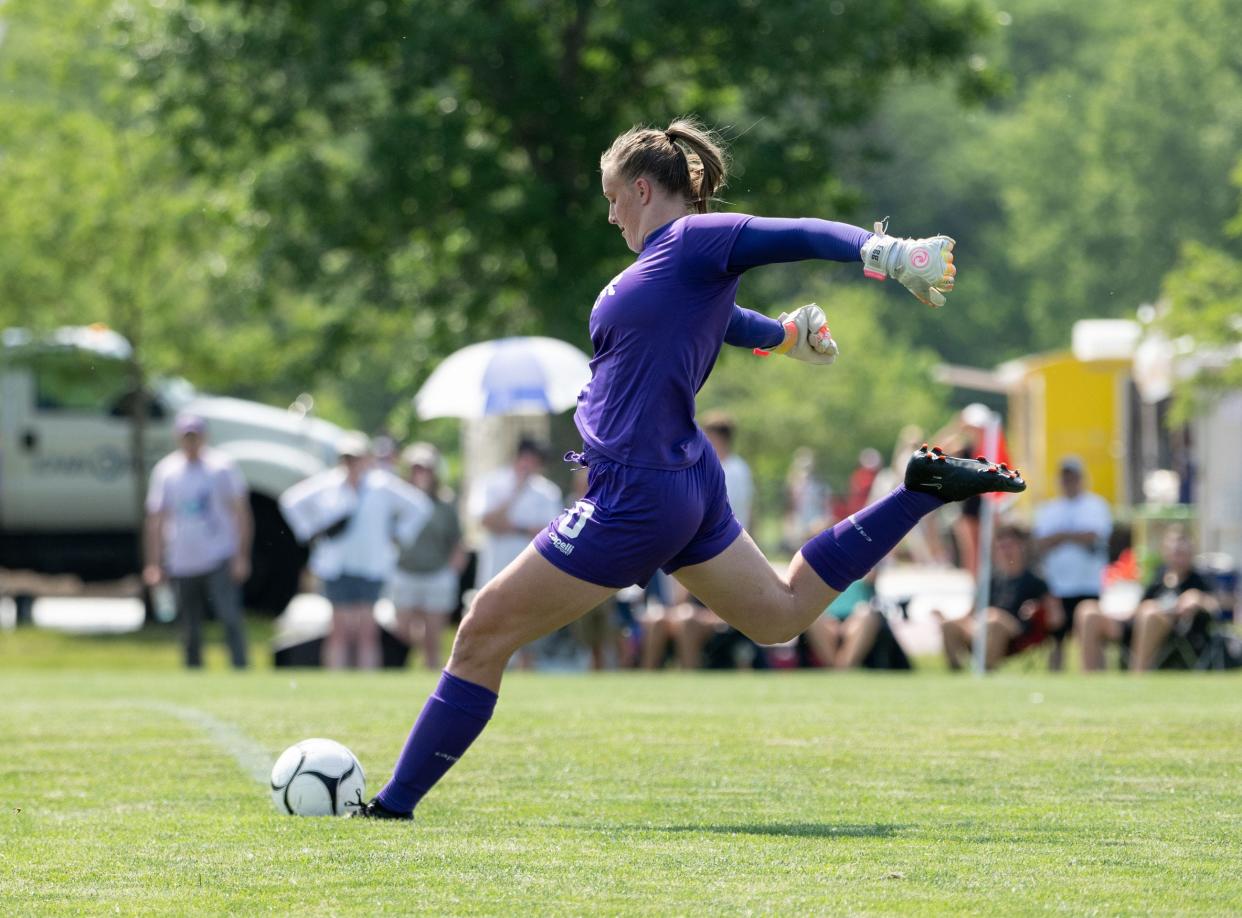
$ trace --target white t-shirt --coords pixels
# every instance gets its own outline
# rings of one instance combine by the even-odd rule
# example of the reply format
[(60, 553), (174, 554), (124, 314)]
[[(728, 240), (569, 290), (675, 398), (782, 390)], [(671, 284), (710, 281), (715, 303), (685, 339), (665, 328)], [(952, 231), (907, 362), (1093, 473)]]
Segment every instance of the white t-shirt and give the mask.
[[(562, 493), (554, 483), (541, 475), (531, 475), (508, 509), (508, 520), (512, 525), (526, 529), (544, 526), (559, 515), (563, 507)], [(481, 588), (519, 555), (532, 538), (524, 533), (494, 533), (485, 529), (478, 555), (475, 583), (475, 588)], [(482, 478), (472, 490), (466, 511), (476, 522), (508, 501), (515, 491), (516, 475), (512, 467), (502, 467)]]
[(317, 538), (312, 549), (308, 567), (323, 580), (334, 580), (345, 574), (372, 580), (387, 580), (395, 570), (397, 558), (395, 540), (408, 545), (414, 541), (432, 512), (431, 502), (425, 494), (387, 471), (373, 468), (364, 473), (357, 489), (350, 486), (344, 469), (338, 466), (315, 475), (288, 489), (280, 498), (280, 507), (295, 536), (304, 542), (340, 520), (349, 518), (348, 526), (337, 536)]
[(1083, 492), (1074, 498), (1062, 497), (1047, 501), (1038, 508), (1032, 535), (1037, 539), (1068, 532), (1093, 532), (1098, 538), (1093, 548), (1070, 542), (1062, 543), (1046, 553), (1043, 559), (1043, 574), (1052, 594), (1057, 597), (1078, 596), (1099, 596), (1102, 585), (1102, 576), (1107, 563), (1107, 547), (1112, 528), (1111, 512), (1106, 501), (1095, 493)]
[(203, 446), (197, 461), (190, 462), (180, 450), (165, 457), (154, 467), (149, 480), (146, 509), (149, 514), (163, 513), (163, 567), (172, 577), (192, 577), (210, 572), (234, 556), (239, 546), (235, 506), (237, 501), (247, 499), (247, 485), (240, 471), (228, 454)]
[(727, 495), (735, 516), (745, 528), (750, 528), (754, 489), (752, 476), (748, 465), (738, 454), (731, 454), (720, 462), (724, 472)]

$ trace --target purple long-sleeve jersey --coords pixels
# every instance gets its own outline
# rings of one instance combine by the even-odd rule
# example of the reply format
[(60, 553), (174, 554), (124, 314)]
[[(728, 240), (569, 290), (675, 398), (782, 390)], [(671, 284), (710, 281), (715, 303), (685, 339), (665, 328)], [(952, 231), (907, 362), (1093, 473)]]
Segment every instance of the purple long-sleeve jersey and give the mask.
[(698, 462), (707, 441), (695, 423), (695, 397), (714, 365), (734, 313), (735, 297), (742, 271), (761, 264), (816, 258), (856, 261), (869, 233), (856, 227), (819, 220), (782, 220), (725, 213), (686, 216), (649, 233), (635, 262), (610, 281), (595, 300), (589, 326), (595, 354), (591, 362), (592, 377), (579, 396), (575, 422), (588, 449), (625, 465), (661, 469), (681, 469)]

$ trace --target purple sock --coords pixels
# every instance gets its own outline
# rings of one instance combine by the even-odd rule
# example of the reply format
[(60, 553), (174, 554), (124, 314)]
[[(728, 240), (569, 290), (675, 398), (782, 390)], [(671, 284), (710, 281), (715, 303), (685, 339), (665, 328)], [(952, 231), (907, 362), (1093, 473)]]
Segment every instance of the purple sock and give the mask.
[(445, 670), (436, 689), (429, 698), (411, 731), (395, 766), (393, 777), (377, 796), (379, 803), (391, 812), (409, 813), (431, 788), (465, 752), (482, 731), (491, 717), (498, 697), (489, 689), (454, 676)]
[(904, 485), (899, 485), (893, 492), (812, 538), (800, 549), (804, 558), (827, 585), (841, 592), (851, 583), (863, 576), (897, 545), (922, 517), (946, 503), (935, 495), (907, 490)]

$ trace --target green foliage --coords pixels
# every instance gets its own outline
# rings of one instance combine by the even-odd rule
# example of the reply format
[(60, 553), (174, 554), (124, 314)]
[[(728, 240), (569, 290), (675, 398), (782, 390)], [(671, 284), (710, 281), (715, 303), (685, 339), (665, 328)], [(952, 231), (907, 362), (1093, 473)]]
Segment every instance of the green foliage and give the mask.
[(930, 315), (905, 324), (912, 335), (954, 361), (989, 366), (1015, 355), (1067, 345), (1073, 321), (1088, 317), (1131, 316), (1138, 305), (1155, 299), (1184, 242), (1212, 242), (1235, 207), (1227, 176), (1242, 145), (1242, 7), (1227, 0), (1066, 4), (1056, 0), (1015, 0), (1003, 4), (1002, 25), (986, 55), (1012, 79), (1009, 94), (984, 108), (964, 109), (947, 88), (925, 81), (898, 86), (886, 100), (876, 127), (876, 147), (893, 152), (888, 162), (863, 164), (859, 181), (872, 190), (873, 212), (894, 214), (894, 229), (937, 228), (958, 238), (959, 281), (952, 322), (933, 322)]
[(318, 380), (339, 373), (341, 393), (380, 395), (354, 403), (362, 423), (374, 427), (429, 371), (439, 356), (474, 339), (533, 330), (586, 344), (586, 318), (598, 288), (628, 257), (606, 219), (596, 171), (600, 151), (627, 125), (696, 110), (735, 136), (739, 168), (731, 194), (741, 209), (831, 212), (853, 197), (835, 175), (850, 128), (860, 123), (891, 74), (957, 71), (964, 85), (979, 80), (961, 61), (986, 27), (978, 2), (888, 0), (867, 4), (701, 2), (693, 4), (574, 2), (447, 3), (429, 0), (321, 4), (173, 1), (122, 10), (117, 23), (134, 64), (131, 87), (152, 97), (160, 127), (189, 173), (241, 191), (265, 221), (254, 237), (255, 287), (236, 291), (222, 285), (217, 296), (264, 301), (280, 295), (306, 296), (331, 317), (314, 343)]
[[(1188, 243), (1176, 268), (1165, 278), (1163, 308), (1159, 323), (1162, 331), (1170, 338), (1187, 342), (1182, 351), (1195, 350), (1201, 367), (1190, 379), (1179, 381), (1173, 419), (1181, 422), (1197, 412), (1204, 401), (1223, 391), (1242, 389), (1242, 248), (1235, 243), (1230, 249), (1198, 243)], [(1241, 212), (1231, 225), (1234, 239), (1242, 238), (1242, 216)], [(1235, 182), (1242, 188), (1242, 166), (1241, 162), (1235, 172)]]

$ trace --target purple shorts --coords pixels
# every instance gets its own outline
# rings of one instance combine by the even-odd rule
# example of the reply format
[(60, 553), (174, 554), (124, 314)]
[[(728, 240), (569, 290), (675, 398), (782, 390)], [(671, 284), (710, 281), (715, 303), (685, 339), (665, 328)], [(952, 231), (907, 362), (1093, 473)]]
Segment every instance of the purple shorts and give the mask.
[(622, 465), (587, 451), (588, 489), (583, 498), (567, 509), (535, 538), (535, 547), (545, 559), (570, 575), (595, 584), (620, 589), (633, 584), (646, 584), (659, 567), (669, 574), (678, 569), (710, 560), (729, 546), (743, 530), (727, 500), (723, 470), (714, 452), (706, 448), (697, 464), (681, 470), (649, 469)]

